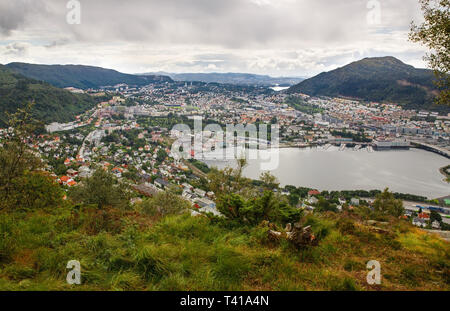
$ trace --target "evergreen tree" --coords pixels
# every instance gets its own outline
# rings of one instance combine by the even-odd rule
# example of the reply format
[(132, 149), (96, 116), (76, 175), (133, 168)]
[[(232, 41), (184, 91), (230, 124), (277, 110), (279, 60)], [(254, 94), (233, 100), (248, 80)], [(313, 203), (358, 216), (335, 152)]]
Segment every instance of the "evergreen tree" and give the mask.
[(386, 215), (389, 215), (397, 217), (403, 215), (404, 211), (403, 202), (399, 199), (395, 199), (394, 195), (390, 192), (387, 187), (382, 193), (377, 195), (375, 200), (373, 204), (375, 212)]

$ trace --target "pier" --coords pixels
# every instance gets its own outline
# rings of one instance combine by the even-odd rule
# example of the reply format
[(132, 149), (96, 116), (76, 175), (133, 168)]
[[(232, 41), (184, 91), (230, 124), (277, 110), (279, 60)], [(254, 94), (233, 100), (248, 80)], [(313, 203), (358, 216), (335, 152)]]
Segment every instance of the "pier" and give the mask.
[(421, 142), (417, 141), (410, 141), (411, 145), (416, 148), (424, 149), (441, 155), (445, 157), (450, 159), (450, 150), (449, 150), (439, 147)]

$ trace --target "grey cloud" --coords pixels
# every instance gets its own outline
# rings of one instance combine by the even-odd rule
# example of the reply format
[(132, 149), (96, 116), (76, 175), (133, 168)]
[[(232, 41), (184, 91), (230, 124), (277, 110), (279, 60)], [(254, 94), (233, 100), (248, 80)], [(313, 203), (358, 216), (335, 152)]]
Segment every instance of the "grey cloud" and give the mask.
[(59, 40), (54, 40), (48, 44), (45, 45), (46, 48), (52, 48), (62, 46), (69, 44), (69, 39), (57, 39)]
[[(369, 28), (366, 22), (367, 10), (365, 0), (330, 1), (326, 0), (280, 0), (264, 1), (265, 5), (257, 5), (253, 0), (136, 0), (132, 1), (110, 0), (82, 1), (82, 25), (69, 25), (65, 23), (66, 1), (56, 0), (45, 0), (45, 10), (37, 10), (40, 0), (33, 5), (34, 10), (26, 9), (22, 15), (43, 15), (47, 22), (71, 35), (74, 40), (85, 41), (101, 41), (116, 40), (137, 42), (143, 40), (160, 44), (212, 44), (230, 48), (261, 47), (277, 44), (287, 45), (303, 43), (314, 43), (339, 42), (366, 36)], [(394, 0), (382, 0), (382, 21), (395, 27), (404, 26), (413, 13), (417, 0), (398, 1)], [(17, 13), (17, 7), (27, 8), (31, 5), (30, 1), (22, 0), (13, 5), (8, 5), (11, 18), (4, 19), (2, 29), (10, 29), (16, 27), (24, 22), (24, 16)]]
[(33, 41), (33, 48), (40, 44), (44, 47), (35, 58), (42, 62), (56, 55), (59, 61), (72, 62), (74, 57), (79, 63), (84, 59), (91, 64), (96, 65), (95, 61), (105, 64), (118, 64), (131, 72), (144, 68), (158, 66), (166, 70), (170, 67), (181, 69), (188, 68), (199, 71), (214, 67), (219, 71), (246, 71), (296, 73), (314, 72), (342, 65), (356, 57), (400, 52), (396, 54), (412, 59), (421, 53), (409, 54), (403, 48), (407, 39), (403, 34), (402, 42), (397, 40), (399, 32), (407, 32), (411, 19), (419, 17), (418, 0), (380, 0), (382, 25), (372, 26), (367, 23), (367, 0), (348, 0), (344, 1), (324, 0), (135, 0), (131, 1), (115, 0), (81, 0), (81, 25), (70, 25), (66, 22), (67, 0), (0, 0), (0, 36), (7, 37), (9, 41), (23, 41), (22, 37), (14, 39), (11, 30), (21, 30), (16, 33)]
[(4, 35), (9, 35), (11, 31), (17, 29), (24, 21), (24, 16), (20, 9), (20, 4), (14, 1), (8, 1), (6, 2), (0, 2), (0, 10), (1, 14), (0, 23), (0, 33)]
[(9, 44), (5, 47), (5, 54), (8, 55), (14, 55), (21, 56), (25, 54), (27, 49), (27, 46), (29, 45), (22, 43), (17, 42)]
[(40, 0), (23, 0), (5, 1), (3, 0), (0, 4), (0, 34), (5, 36), (9, 36), (13, 30), (16, 30), (22, 27), (26, 26), (28, 17), (36, 16), (45, 15), (46, 9), (46, 5)]

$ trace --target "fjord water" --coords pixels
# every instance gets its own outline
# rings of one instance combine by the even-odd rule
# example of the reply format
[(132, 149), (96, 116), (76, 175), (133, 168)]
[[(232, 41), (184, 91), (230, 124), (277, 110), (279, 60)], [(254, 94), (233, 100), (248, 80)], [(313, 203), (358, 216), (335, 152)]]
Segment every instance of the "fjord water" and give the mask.
[(269, 88), (275, 91), (278, 92), (285, 90), (290, 88), (289, 87), (285, 87), (275, 86), (273, 87), (271, 87)]
[[(421, 195), (430, 198), (435, 198), (450, 195), (450, 185), (444, 181), (444, 176), (439, 172), (439, 168), (450, 164), (450, 160), (433, 153), (417, 149), (368, 152), (365, 148), (358, 151), (349, 148), (339, 152), (338, 147), (331, 147), (327, 150), (320, 148), (311, 148), (301, 149), (295, 148), (279, 149), (279, 166), (270, 173), (276, 176), (282, 185), (289, 185), (309, 187), (321, 190), (362, 190), (383, 189), (388, 186), (391, 191)], [(257, 179), (261, 173), (260, 166), (260, 160), (250, 160), (244, 171), (244, 175), (250, 178)], [(235, 165), (235, 161), (206, 160), (207, 165), (222, 168)]]

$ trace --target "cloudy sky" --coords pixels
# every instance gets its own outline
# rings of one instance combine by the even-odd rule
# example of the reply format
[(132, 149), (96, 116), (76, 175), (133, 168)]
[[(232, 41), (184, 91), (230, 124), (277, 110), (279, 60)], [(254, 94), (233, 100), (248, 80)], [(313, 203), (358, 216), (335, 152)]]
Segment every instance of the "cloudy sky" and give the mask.
[(309, 76), (338, 67), (365, 57), (392, 55), (409, 64), (419, 67), (426, 67), (422, 59), (426, 51), (419, 45), (408, 42), (409, 26), (412, 20), (421, 22), (421, 12), (417, 0), (173, 0), (79, 0), (81, 7), (80, 24), (70, 24), (76, 12), (66, 6), (74, 0), (0, 0), (0, 63), (4, 64), (15, 61), (48, 64), (82, 64), (106, 67), (129, 73), (164, 71), (171, 72), (246, 72), (279, 76)]

